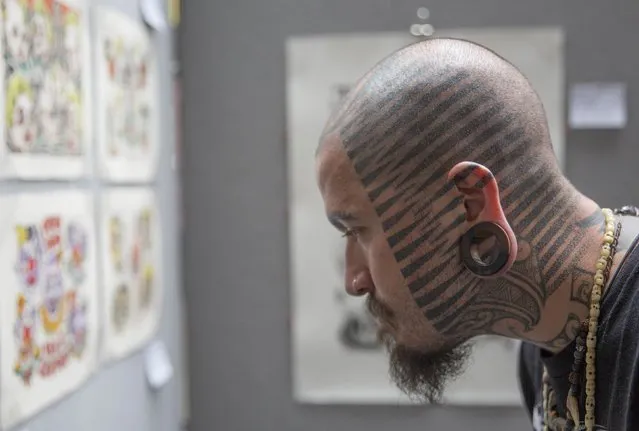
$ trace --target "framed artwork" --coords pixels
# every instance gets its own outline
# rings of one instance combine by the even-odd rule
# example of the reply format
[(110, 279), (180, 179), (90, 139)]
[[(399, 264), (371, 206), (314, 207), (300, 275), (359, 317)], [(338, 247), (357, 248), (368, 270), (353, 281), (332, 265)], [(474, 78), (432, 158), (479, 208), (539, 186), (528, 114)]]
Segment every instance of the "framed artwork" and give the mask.
[(1, 81), (3, 138), (0, 147), (0, 177), (32, 180), (80, 178), (90, 172), (89, 156), (91, 151), (91, 84), (90, 60), (86, 5), (83, 0), (0, 0), (2, 21), (0, 48), (2, 52), (0, 69)]
[[(375, 324), (366, 312), (363, 299), (349, 297), (344, 291), (344, 240), (325, 218), (324, 205), (316, 185), (314, 157), (320, 135), (330, 114), (354, 83), (379, 61), (393, 52), (417, 41), (406, 32), (293, 37), (287, 41), (287, 160), (289, 184), (289, 218), (292, 302), (292, 346), (294, 397), (298, 402), (317, 403), (411, 403), (389, 380), (386, 352), (377, 341)], [(521, 69), (539, 93), (547, 112), (553, 141), (559, 160), (563, 163), (564, 136), (563, 101), (563, 36), (560, 30), (551, 28), (482, 28), (478, 29), (438, 29), (436, 36), (460, 37), (483, 44), (499, 53)], [(466, 372), (448, 387), (443, 396), (447, 403), (469, 405), (519, 405), (521, 401), (517, 379), (517, 342), (497, 337), (476, 338), (472, 361)], [(308, 246), (308, 236), (313, 238), (313, 247)]]
[(98, 301), (95, 223), (93, 201), (90, 194), (79, 191), (59, 191), (54, 194), (37, 193), (0, 196), (0, 276), (3, 286), (0, 296), (0, 344), (1, 388), (0, 399), (0, 425), (5, 429), (23, 421), (80, 387), (96, 369), (98, 340)]
[(125, 14), (106, 8), (97, 8), (95, 13), (96, 31), (95, 45), (98, 130), (99, 166), (101, 177), (112, 182), (150, 182), (154, 180), (159, 154), (158, 131), (158, 94), (156, 56), (149, 35), (143, 23), (134, 20)]
[(101, 201), (101, 213), (100, 228), (102, 252), (102, 271), (104, 283), (103, 307), (103, 346), (102, 351), (106, 360), (118, 359), (127, 356), (145, 345), (155, 334), (159, 326), (163, 298), (160, 268), (161, 256), (160, 220), (153, 190), (141, 188), (116, 188), (104, 192)]

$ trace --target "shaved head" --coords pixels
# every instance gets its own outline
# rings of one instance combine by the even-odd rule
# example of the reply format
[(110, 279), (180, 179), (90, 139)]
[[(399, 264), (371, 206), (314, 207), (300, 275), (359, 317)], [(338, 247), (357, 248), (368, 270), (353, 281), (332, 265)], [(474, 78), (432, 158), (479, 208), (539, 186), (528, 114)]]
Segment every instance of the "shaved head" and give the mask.
[[(433, 373), (438, 358), (456, 358), (438, 365), (443, 374), (454, 374), (461, 362), (454, 350), (471, 338), (483, 334), (547, 337), (544, 342), (563, 343), (575, 329), (569, 320), (559, 334), (541, 316), (548, 300), (564, 282), (574, 280), (570, 265), (565, 265), (583, 245), (583, 231), (602, 221), (596, 210), (584, 218), (579, 218), (580, 195), (562, 175), (554, 154), (543, 106), (529, 82), (512, 64), (486, 48), (467, 41), (452, 39), (431, 39), (403, 48), (379, 62), (359, 81), (330, 118), (322, 136), (317, 156), (318, 182), (330, 221), (348, 237), (345, 284), (350, 293), (366, 295), (379, 305), (373, 309), (388, 309), (384, 334), (392, 333), (393, 344), (412, 356), (403, 364), (402, 387), (417, 383), (423, 393)], [(501, 226), (508, 241), (508, 255), (504, 270), (494, 277), (479, 276), (463, 265), (459, 239), (481, 221)], [(481, 253), (490, 254), (495, 245), (483, 244)], [(349, 218), (334, 218), (334, 214), (349, 214)], [(431, 386), (441, 388), (440, 379)]]
[[(469, 42), (452, 39), (434, 39), (404, 48), (383, 60), (361, 79), (329, 122), (323, 136), (336, 133), (366, 188), (381, 177), (389, 180), (398, 176), (396, 184), (403, 189), (411, 183), (420, 190), (430, 186), (460, 160), (472, 158), (497, 174), (514, 167), (511, 161), (528, 162), (526, 170), (532, 171), (543, 163), (548, 173), (558, 174), (542, 103), (526, 78), (512, 65), (491, 51)], [(428, 171), (428, 177), (423, 177), (424, 171)]]

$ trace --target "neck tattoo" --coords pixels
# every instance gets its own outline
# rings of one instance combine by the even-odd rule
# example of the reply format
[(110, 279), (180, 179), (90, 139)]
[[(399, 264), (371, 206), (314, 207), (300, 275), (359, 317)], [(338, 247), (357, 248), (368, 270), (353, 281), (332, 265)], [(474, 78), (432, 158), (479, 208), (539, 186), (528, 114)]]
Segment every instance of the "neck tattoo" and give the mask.
[(560, 417), (557, 410), (557, 398), (550, 384), (550, 378), (544, 366), (543, 388), (544, 431), (558, 431), (571, 430), (581, 424), (578, 397), (580, 393), (582, 378), (581, 373), (585, 358), (585, 395), (585, 408), (584, 424), (587, 431), (593, 431), (595, 424), (595, 369), (598, 317), (600, 312), (600, 301), (605, 287), (609, 278), (621, 228), (621, 221), (616, 221), (615, 214), (627, 214), (627, 206), (619, 210), (602, 209), (605, 219), (605, 232), (603, 238), (600, 257), (597, 262), (593, 285), (591, 292), (589, 316), (581, 325), (576, 341), (572, 370), (569, 376), (570, 388), (566, 403), (566, 418)]

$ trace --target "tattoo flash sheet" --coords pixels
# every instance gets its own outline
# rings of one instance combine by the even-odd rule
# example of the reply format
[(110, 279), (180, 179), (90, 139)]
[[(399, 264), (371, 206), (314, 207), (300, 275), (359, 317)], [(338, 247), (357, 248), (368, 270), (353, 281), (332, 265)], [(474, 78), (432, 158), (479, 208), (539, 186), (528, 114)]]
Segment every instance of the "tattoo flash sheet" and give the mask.
[(96, 67), (98, 103), (98, 139), (100, 167), (102, 177), (113, 182), (148, 182), (154, 179), (158, 154), (158, 127), (157, 72), (154, 53), (149, 36), (143, 24), (130, 18), (126, 15), (104, 8), (98, 8), (96, 12)]
[(102, 253), (102, 269), (104, 284), (103, 315), (103, 352), (107, 360), (113, 360), (129, 355), (143, 346), (152, 338), (158, 328), (161, 315), (162, 301), (162, 287), (159, 266), (161, 261), (160, 222), (154, 194), (151, 189), (116, 189), (110, 190), (103, 195), (100, 226)]
[(0, 8), (2, 19), (1, 43), (2, 109), (3, 138), (0, 147), (0, 176), (6, 178), (37, 179), (74, 179), (87, 174), (91, 139), (90, 60), (85, 0), (0, 0)]
[(6, 195), (0, 198), (0, 279), (3, 285), (0, 297), (1, 371), (0, 415), (2, 429), (8, 428), (30, 417), (80, 387), (96, 369), (97, 359), (98, 303), (94, 208), (92, 196), (83, 192), (57, 191), (50, 194), (41, 193)]
[[(350, 298), (344, 291), (344, 240), (325, 219), (325, 208), (313, 177), (316, 148), (328, 117), (357, 80), (379, 61), (396, 50), (413, 43), (414, 37), (401, 33), (296, 37), (287, 42), (287, 113), (290, 243), (291, 266), (293, 375), (294, 395), (297, 401), (312, 403), (411, 403), (389, 380), (387, 353), (377, 340), (375, 324), (366, 311), (363, 298)], [(563, 152), (563, 57), (561, 33), (551, 28), (541, 29), (533, 28), (437, 30), (437, 36), (460, 37), (483, 44), (515, 63), (529, 78), (540, 95), (547, 112), (554, 144), (561, 163)], [(448, 404), (467, 405), (519, 406), (521, 402), (517, 379), (517, 342), (494, 336), (476, 338), (472, 360), (464, 374), (447, 388), (443, 397)]]

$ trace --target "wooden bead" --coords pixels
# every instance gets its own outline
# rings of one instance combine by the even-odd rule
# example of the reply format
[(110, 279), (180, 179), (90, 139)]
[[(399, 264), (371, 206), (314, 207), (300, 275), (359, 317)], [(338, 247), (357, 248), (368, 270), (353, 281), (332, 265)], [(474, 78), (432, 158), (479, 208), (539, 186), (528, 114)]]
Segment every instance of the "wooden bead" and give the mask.
[[(603, 274), (596, 274), (594, 278), (596, 284), (600, 286), (603, 285), (604, 281), (604, 279)], [(598, 270), (598, 272), (601, 272), (601, 270)]]
[[(600, 257), (596, 262), (590, 299), (589, 316), (581, 325), (581, 330), (576, 340), (576, 348), (574, 354), (573, 371), (569, 374), (570, 389), (566, 407), (570, 413), (567, 417), (576, 416), (579, 421), (579, 413), (575, 403), (577, 393), (579, 389), (580, 371), (585, 359), (585, 383), (584, 387), (586, 395), (585, 404), (586, 408), (584, 422), (587, 431), (593, 431), (595, 422), (596, 363), (595, 365), (596, 354), (598, 319), (600, 315), (600, 305), (603, 289), (612, 264), (613, 252), (616, 246), (616, 238), (620, 224), (616, 223), (615, 216), (609, 208), (602, 209), (605, 220), (605, 228), (600, 253)], [(544, 368), (543, 406), (544, 417), (549, 419), (546, 423), (545, 430), (554, 429), (563, 429), (573, 421), (559, 417), (554, 407), (557, 401), (555, 392), (549, 389), (549, 378)]]

